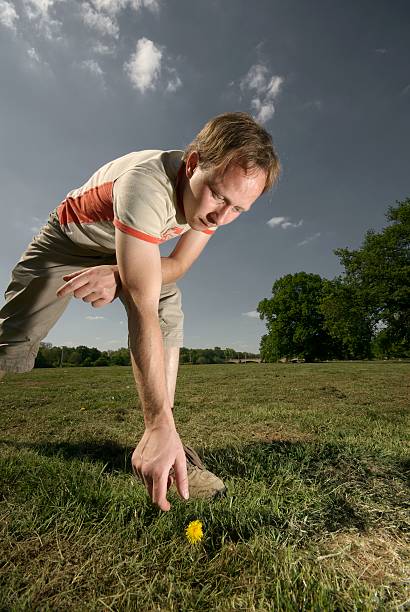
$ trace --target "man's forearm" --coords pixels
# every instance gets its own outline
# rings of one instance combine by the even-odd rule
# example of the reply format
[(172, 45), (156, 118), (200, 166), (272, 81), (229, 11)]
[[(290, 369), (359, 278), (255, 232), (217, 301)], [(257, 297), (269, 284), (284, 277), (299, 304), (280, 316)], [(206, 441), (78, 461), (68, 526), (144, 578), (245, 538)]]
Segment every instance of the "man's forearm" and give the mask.
[(184, 275), (185, 271), (182, 267), (181, 263), (177, 259), (170, 257), (161, 257), (161, 262), (162, 284), (164, 285), (176, 282), (180, 278)]
[(128, 304), (129, 329), (130, 347), (134, 374), (143, 408), (145, 423), (147, 427), (160, 423), (165, 423), (175, 428), (167, 390), (165, 372), (163, 343), (157, 313), (136, 306), (131, 299)]
[[(161, 257), (161, 262), (162, 284), (164, 285), (176, 282), (180, 278), (184, 275), (185, 271), (182, 267), (179, 261), (171, 257)], [(118, 265), (113, 265), (112, 268), (116, 278), (117, 284), (120, 283), (120, 279)]]

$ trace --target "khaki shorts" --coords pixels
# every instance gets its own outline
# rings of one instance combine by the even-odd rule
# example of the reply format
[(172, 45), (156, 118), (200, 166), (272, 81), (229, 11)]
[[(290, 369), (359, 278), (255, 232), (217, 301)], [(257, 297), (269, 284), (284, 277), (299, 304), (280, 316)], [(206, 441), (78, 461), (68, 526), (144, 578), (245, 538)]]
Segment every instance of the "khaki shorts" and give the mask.
[[(65, 310), (71, 297), (57, 298), (56, 291), (63, 283), (63, 276), (80, 269), (107, 264), (116, 264), (115, 255), (107, 255), (78, 247), (61, 231), (56, 213), (52, 212), (48, 222), (32, 241), (12, 272), (12, 279), (5, 293), (6, 303), (0, 311), (0, 370), (11, 372), (25, 372), (32, 369), (40, 344)], [(177, 286), (173, 283), (162, 287), (159, 303), (159, 320), (165, 347), (172, 346), (179, 347), (183, 346), (183, 313), (181, 307), (181, 295)]]

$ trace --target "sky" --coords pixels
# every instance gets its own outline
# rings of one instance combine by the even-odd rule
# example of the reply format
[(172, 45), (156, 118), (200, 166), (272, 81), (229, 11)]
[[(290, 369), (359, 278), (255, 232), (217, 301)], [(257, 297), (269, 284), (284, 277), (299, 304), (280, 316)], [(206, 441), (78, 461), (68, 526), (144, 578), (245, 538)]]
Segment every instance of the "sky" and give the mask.
[[(126, 153), (144, 149), (183, 149), (211, 116), (230, 111), (249, 111), (272, 135), (283, 169), (279, 183), (255, 203), (251, 212), (217, 231), (202, 255), (180, 282), (185, 316), (185, 347), (232, 347), (237, 350), (257, 352), (265, 326), (255, 313), (259, 300), (270, 296), (273, 282), (284, 275), (304, 271), (332, 278), (343, 271), (333, 250), (341, 247), (358, 248), (367, 229), (382, 229), (387, 208), (410, 195), (409, 177), (410, 163), (410, 3), (406, 0), (252, 0), (209, 0), (205, 3), (182, 0), (0, 0), (0, 181), (2, 188), (0, 238), (0, 290), (5, 292), (13, 266), (49, 214), (71, 189), (81, 186), (99, 166)], [(127, 345), (127, 321), (121, 303), (116, 302), (99, 310), (75, 299), (46, 339), (54, 344), (97, 346), (101, 351)], [(173, 241), (163, 246), (163, 255), (169, 254)]]

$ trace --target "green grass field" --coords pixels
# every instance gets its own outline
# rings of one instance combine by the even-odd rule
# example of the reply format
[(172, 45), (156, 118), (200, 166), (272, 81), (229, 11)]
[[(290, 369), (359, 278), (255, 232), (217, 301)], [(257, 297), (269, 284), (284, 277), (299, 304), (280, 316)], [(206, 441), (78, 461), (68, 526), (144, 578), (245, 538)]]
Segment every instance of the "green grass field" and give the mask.
[[(409, 452), (410, 363), (363, 363), (296, 364), (259, 364), (181, 367), (175, 412), (180, 437), (198, 449), (208, 467), (225, 479), (230, 495), (214, 502), (184, 502), (171, 494), (172, 511), (163, 514), (150, 504), (142, 486), (132, 478), (129, 457), (142, 432), (143, 423), (130, 368), (108, 368), (37, 370), (28, 374), (8, 376), (0, 385), (2, 428), (0, 435), (1, 484), (1, 533), (0, 610), (184, 610), (296, 610), (406, 610), (410, 607), (409, 576)], [(186, 540), (183, 530), (193, 518), (204, 522), (204, 540), (194, 547)]]

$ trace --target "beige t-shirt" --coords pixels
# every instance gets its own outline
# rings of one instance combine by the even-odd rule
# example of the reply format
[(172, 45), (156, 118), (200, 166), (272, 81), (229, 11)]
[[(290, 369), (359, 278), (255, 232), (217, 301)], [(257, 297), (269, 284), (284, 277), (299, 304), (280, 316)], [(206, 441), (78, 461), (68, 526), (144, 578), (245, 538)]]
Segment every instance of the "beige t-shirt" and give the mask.
[[(76, 244), (106, 253), (115, 253), (115, 228), (138, 239), (159, 244), (184, 233), (190, 229), (185, 219), (182, 202), (177, 201), (177, 192), (176, 188), (178, 173), (182, 165), (182, 151), (169, 151), (147, 150), (129, 154), (107, 163), (94, 173), (88, 181), (80, 188), (70, 191), (57, 208), (58, 219), (63, 232)], [(204, 230), (204, 233), (212, 234), (214, 230)]]

